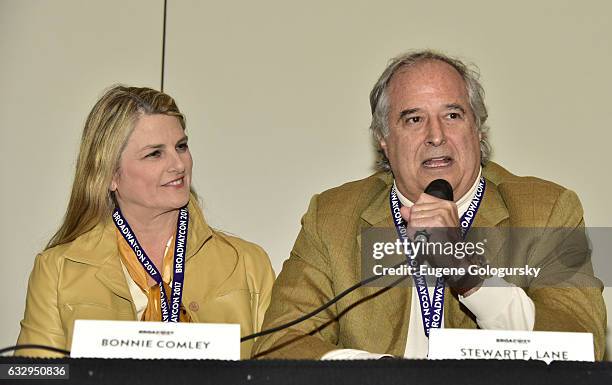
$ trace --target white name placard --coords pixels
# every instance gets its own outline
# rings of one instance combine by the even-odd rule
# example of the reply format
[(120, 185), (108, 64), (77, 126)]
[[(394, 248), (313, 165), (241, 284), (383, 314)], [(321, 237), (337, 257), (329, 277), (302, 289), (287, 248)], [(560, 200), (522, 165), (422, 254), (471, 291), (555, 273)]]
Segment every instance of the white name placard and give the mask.
[(240, 324), (176, 323), (123, 321), (75, 320), (71, 352), (71, 357), (78, 358), (124, 358), (147, 359), (207, 359), (240, 360)]
[(429, 359), (496, 359), (541, 360), (547, 363), (554, 361), (594, 361), (594, 350), (592, 333), (549, 332), (455, 329), (431, 329), (429, 340)]

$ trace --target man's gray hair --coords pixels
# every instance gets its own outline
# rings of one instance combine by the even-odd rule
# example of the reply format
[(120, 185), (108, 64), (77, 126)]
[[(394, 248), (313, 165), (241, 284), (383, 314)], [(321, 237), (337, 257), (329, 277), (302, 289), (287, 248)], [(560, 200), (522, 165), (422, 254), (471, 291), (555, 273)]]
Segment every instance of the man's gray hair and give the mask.
[(474, 65), (466, 65), (460, 60), (432, 50), (408, 52), (392, 59), (374, 86), (370, 94), (370, 102), (372, 117), (370, 128), (378, 148), (379, 156), (377, 163), (377, 169), (390, 170), (389, 162), (380, 145), (380, 140), (388, 136), (389, 132), (389, 105), (388, 86), (393, 76), (399, 69), (409, 67), (425, 61), (436, 60), (444, 62), (450, 65), (458, 72), (465, 82), (469, 101), (477, 129), (481, 135), (480, 145), (481, 157), (481, 164), (485, 164), (489, 158), (491, 150), (487, 135), (489, 127), (485, 124), (488, 114), (484, 100), (484, 90), (479, 81), (479, 71)]

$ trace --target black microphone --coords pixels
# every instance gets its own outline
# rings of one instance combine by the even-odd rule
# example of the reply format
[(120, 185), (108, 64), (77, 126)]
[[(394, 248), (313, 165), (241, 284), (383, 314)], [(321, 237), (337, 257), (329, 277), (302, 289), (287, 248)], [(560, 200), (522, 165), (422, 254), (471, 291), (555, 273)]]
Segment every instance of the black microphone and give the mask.
[[(482, 278), (469, 274), (461, 276), (454, 275), (444, 276), (449, 286), (459, 294), (463, 295), (471, 289), (477, 286), (482, 282)], [(436, 179), (428, 185), (424, 192), (443, 200), (454, 201), (452, 186), (445, 179)], [(416, 231), (415, 237), (415, 241), (428, 242), (431, 235), (425, 230)], [(429, 264), (436, 267), (440, 261), (442, 266), (449, 266), (439, 258), (428, 258), (427, 260)], [(461, 259), (458, 261), (465, 263), (468, 259)], [(459, 236), (458, 230), (455, 234), (457, 240)]]
[[(443, 179), (436, 179), (429, 184), (423, 192), (427, 194), (443, 200), (453, 201), (453, 191), (452, 187), (449, 182)], [(415, 232), (414, 239), (415, 242), (429, 242), (430, 234), (425, 230), (420, 230)]]
[(429, 195), (436, 197), (443, 200), (454, 201), (453, 189), (449, 182), (443, 179), (436, 179), (429, 184), (426, 188), (424, 192)]

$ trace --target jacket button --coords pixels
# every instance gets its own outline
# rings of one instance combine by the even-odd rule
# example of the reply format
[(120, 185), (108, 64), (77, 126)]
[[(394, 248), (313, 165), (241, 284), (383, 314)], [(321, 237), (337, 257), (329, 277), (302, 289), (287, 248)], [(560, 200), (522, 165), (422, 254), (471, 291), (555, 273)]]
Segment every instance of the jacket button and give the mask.
[(193, 301), (191, 303), (190, 301), (189, 308), (190, 310), (196, 312), (199, 310), (199, 304), (197, 302)]

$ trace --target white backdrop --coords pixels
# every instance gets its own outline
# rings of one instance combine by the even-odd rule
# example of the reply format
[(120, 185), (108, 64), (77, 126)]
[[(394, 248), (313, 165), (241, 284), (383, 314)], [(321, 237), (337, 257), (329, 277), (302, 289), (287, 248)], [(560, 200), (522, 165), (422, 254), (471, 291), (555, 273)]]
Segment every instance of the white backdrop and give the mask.
[[(389, 58), (410, 48), (436, 48), (476, 63), (480, 67), (489, 105), (493, 158), (516, 174), (544, 177), (577, 191), (583, 202), (587, 226), (612, 226), (612, 209), (603, 195), (612, 188), (606, 157), (611, 137), (608, 113), (612, 92), (611, 3), (607, 1), (534, 1), (492, 2), (486, 0), (423, 2), (401, 0), (367, 1), (229, 1), (225, 2), (168, 0), (165, 87), (186, 114), (194, 165), (194, 183), (203, 200), (208, 221), (215, 226), (262, 245), (268, 252), (278, 273), (299, 231), (299, 221), (313, 193), (371, 174), (374, 156), (368, 131), (369, 117), (368, 93)], [(39, 1), (0, 0), (0, 175), (2, 179), (0, 237), (5, 248), (0, 261), (5, 276), (1, 283), (0, 347), (14, 343), (23, 309), (26, 281), (36, 252), (41, 249), (60, 222), (69, 195), (80, 132), (88, 111), (105, 88), (116, 82), (159, 87), (163, 1), (87, 2), (75, 0)]]

